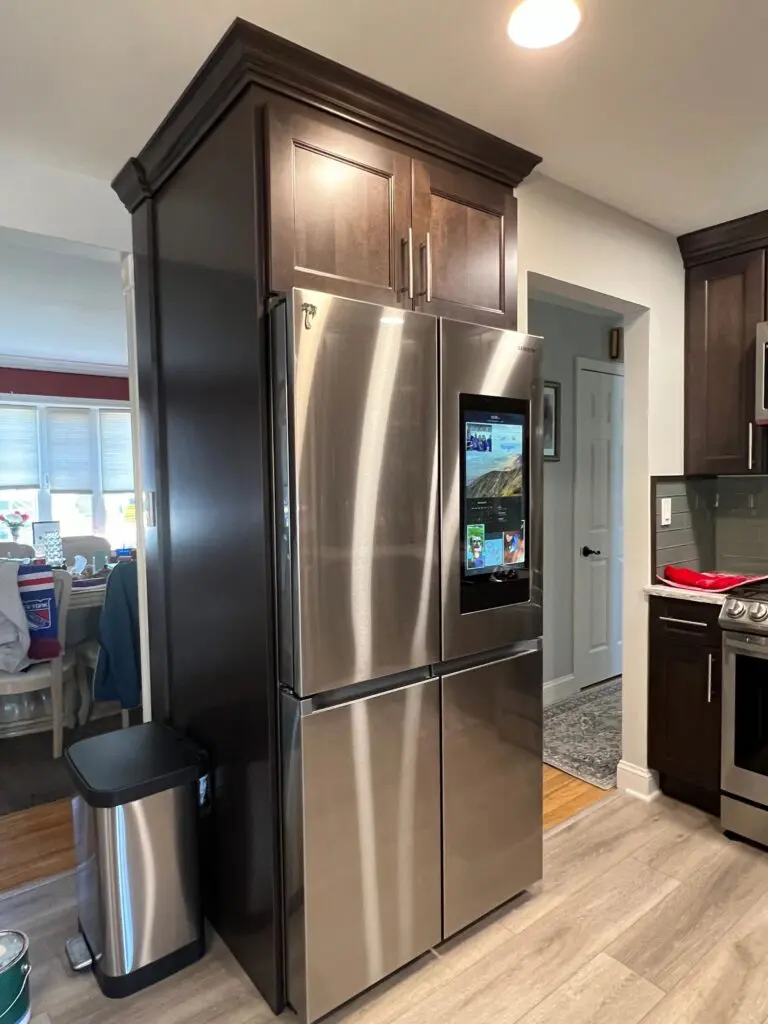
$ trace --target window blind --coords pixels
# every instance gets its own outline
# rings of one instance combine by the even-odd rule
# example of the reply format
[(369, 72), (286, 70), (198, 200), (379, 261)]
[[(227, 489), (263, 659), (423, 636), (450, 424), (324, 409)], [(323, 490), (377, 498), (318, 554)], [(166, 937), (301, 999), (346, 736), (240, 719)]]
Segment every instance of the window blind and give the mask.
[(130, 410), (102, 409), (100, 415), (102, 484), (103, 493), (134, 491), (133, 471), (133, 459)]
[(83, 408), (47, 407), (45, 417), (46, 426), (48, 483), (51, 491), (90, 492), (94, 490), (91, 423), (91, 411)]
[(37, 415), (37, 410), (33, 407), (2, 405), (0, 409), (0, 488), (11, 488), (40, 487), (40, 479)]

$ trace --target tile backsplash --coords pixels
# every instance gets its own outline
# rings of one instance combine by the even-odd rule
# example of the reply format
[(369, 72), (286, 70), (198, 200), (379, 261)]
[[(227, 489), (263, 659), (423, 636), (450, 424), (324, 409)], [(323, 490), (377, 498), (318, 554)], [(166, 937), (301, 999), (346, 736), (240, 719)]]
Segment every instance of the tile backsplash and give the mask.
[[(742, 573), (768, 574), (768, 477), (764, 476), (683, 479), (683, 477), (656, 481), (654, 539), (655, 572), (659, 573), (670, 564), (706, 571), (712, 570)], [(664, 496), (672, 499), (672, 523), (668, 526), (661, 527), (661, 500)]]
[[(669, 564), (699, 570), (708, 570), (712, 568), (715, 557), (715, 532), (712, 511), (715, 480), (687, 480), (679, 478), (675, 480), (658, 481), (656, 485), (655, 508), (655, 569), (658, 574)], [(661, 527), (661, 498), (671, 498), (671, 525)]]

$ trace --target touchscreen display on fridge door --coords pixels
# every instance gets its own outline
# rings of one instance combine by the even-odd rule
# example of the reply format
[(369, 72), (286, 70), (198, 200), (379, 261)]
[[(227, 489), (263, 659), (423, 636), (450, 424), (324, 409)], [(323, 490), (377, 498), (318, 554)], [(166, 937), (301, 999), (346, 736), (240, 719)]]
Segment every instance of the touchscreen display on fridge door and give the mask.
[[(529, 403), (521, 400), (461, 395), (462, 519), (462, 612), (529, 600), (529, 593), (526, 555), (528, 483), (528, 431)], [(493, 589), (481, 597), (477, 586), (483, 583), (493, 584)], [(472, 594), (463, 595), (468, 585), (472, 585)], [(498, 584), (509, 584), (500, 589)]]

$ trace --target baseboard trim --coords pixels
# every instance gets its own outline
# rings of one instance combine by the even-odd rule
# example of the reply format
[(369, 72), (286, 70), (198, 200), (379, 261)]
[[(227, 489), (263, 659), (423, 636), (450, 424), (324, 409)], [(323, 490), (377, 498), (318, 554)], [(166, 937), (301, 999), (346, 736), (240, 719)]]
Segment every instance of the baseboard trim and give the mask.
[(543, 683), (543, 698), (544, 708), (572, 696), (579, 692), (580, 688), (577, 684), (574, 673), (569, 674)]
[(656, 799), (661, 794), (656, 773), (647, 768), (622, 760), (617, 767), (617, 788), (627, 794), (648, 802)]

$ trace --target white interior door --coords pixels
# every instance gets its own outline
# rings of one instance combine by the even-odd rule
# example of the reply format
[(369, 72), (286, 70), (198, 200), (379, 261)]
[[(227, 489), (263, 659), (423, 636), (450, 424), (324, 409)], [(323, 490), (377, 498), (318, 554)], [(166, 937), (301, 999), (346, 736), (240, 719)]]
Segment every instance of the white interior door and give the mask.
[(577, 685), (581, 688), (621, 673), (621, 601), (623, 566), (622, 468), (623, 464), (623, 366), (577, 359), (576, 378), (576, 439), (574, 524), (575, 556), (574, 589), (574, 667)]

